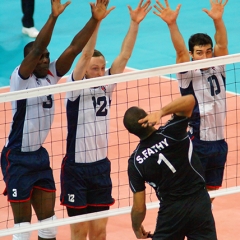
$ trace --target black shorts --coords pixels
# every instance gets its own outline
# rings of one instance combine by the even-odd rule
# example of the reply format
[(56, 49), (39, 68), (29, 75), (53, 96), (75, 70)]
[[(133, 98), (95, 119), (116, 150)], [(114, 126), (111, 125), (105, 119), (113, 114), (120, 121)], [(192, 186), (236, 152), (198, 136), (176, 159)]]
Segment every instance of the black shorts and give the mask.
[(208, 188), (217, 189), (222, 186), (225, 164), (227, 159), (228, 147), (228, 146), (225, 140), (213, 141), (202, 141), (196, 138), (192, 139), (194, 150), (200, 158), (204, 171), (206, 184)]
[(195, 193), (186, 197), (186, 196), (182, 198), (175, 201), (165, 201), (161, 202), (157, 220), (156, 231), (155, 229), (153, 240), (184, 240), (185, 236), (190, 240), (217, 240), (215, 225), (214, 219), (212, 214), (210, 197), (206, 189), (201, 189)]
[(110, 162), (107, 158), (93, 163), (75, 163), (64, 159), (62, 163), (61, 180), (61, 194), (60, 198), (61, 204), (67, 207), (72, 208), (79, 208), (77, 209), (86, 208), (89, 206), (94, 207), (105, 207), (110, 206), (114, 204), (114, 200), (112, 197), (112, 184), (110, 176), (111, 166)]
[(14, 202), (26, 201), (30, 199), (33, 188), (37, 188), (45, 191), (54, 192), (56, 191), (55, 184), (51, 167), (50, 168), (49, 156), (45, 148), (42, 147), (36, 151), (30, 152), (22, 152), (15, 149), (11, 149), (4, 147), (1, 154), (1, 167), (4, 178), (6, 184), (6, 188), (3, 194), (8, 196), (8, 200)]

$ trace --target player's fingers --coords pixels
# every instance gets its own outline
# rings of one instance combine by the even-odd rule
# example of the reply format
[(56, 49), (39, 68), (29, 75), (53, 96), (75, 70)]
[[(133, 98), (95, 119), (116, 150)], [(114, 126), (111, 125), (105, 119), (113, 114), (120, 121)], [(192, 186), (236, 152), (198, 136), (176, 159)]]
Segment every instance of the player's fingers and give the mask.
[(63, 4), (64, 10), (71, 2), (72, 1), (67, 1), (67, 2)]
[(228, 0), (226, 0), (223, 4), (224, 7), (228, 2)]
[(148, 118), (146, 117), (144, 118), (143, 118), (139, 120), (138, 119), (138, 123), (141, 123), (139, 124), (143, 123), (147, 123), (148, 122)]
[(166, 7), (170, 7), (169, 6), (168, 0), (165, 0), (165, 3)]
[(206, 8), (202, 9), (202, 11), (208, 14), (209, 14), (209, 13), (208, 9), (204, 9)]
[(164, 9), (164, 6), (157, 0), (156, 2), (158, 6), (162, 9)]
[(114, 11), (115, 7), (111, 7), (111, 8), (107, 10), (107, 16), (113, 9)]
[(152, 235), (150, 231), (149, 233), (148, 231), (147, 238), (153, 238), (153, 233)]
[(179, 12), (181, 7), (181, 4), (178, 4), (176, 8), (176, 11)]
[(162, 11), (163, 10), (158, 7), (159, 6), (154, 5), (154, 7), (157, 11), (161, 13)]
[(160, 14), (155, 11), (152, 12), (157, 16), (160, 17)]
[(130, 13), (132, 10), (132, 9), (130, 5), (126, 6), (128, 7)]
[(142, 6), (143, 0), (141, 0), (138, 5), (138, 8)]

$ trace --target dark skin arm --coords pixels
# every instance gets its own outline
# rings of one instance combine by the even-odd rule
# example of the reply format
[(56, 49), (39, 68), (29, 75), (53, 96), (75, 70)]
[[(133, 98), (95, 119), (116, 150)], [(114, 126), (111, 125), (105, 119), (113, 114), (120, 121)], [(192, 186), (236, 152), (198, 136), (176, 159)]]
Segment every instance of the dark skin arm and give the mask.
[(84, 27), (74, 38), (69, 46), (62, 54), (59, 58), (56, 63), (56, 68), (59, 75), (62, 76), (68, 72), (71, 67), (74, 60), (77, 56), (83, 49), (92, 35), (99, 22), (106, 16), (106, 12), (107, 12), (106, 8), (108, 4), (109, 0), (96, 0), (96, 4), (90, 3), (92, 13), (92, 17), (90, 19)]
[(24, 59), (21, 64), (19, 70), (20, 75), (24, 78), (27, 79), (34, 70), (36, 67), (42, 55), (46, 49), (51, 39), (53, 30), (58, 17), (65, 9), (70, 3), (69, 1), (64, 4), (60, 4), (60, 0), (51, 0), (52, 8), (52, 12), (47, 21), (39, 33), (33, 45), (32, 49), (29, 53)]
[(145, 218), (146, 214), (145, 192), (146, 191), (141, 191), (133, 194), (133, 204), (131, 212), (132, 228), (135, 234), (138, 239), (145, 239), (149, 237), (150, 232), (145, 231), (145, 230), (142, 224)]

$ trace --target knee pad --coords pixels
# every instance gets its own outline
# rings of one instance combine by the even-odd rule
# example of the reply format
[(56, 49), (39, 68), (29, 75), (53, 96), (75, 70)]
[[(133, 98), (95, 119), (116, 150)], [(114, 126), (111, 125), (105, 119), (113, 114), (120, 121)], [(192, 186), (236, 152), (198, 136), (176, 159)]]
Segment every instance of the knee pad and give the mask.
[[(31, 232), (22, 232), (24, 233), (20, 233), (14, 234), (12, 239), (15, 240), (30, 240), (30, 238)], [(14, 224), (14, 228), (23, 227), (21, 226), (27, 227), (25, 226), (30, 226), (30, 222), (24, 222), (20, 223)]]
[[(39, 229), (38, 232), (38, 236), (42, 238), (47, 239), (55, 238), (56, 236), (57, 231), (57, 227), (49, 227), (51, 228)], [(53, 220), (57, 219), (55, 215), (54, 215), (51, 217), (43, 220), (37, 221), (40, 222), (45, 222), (49, 221), (49, 222)]]

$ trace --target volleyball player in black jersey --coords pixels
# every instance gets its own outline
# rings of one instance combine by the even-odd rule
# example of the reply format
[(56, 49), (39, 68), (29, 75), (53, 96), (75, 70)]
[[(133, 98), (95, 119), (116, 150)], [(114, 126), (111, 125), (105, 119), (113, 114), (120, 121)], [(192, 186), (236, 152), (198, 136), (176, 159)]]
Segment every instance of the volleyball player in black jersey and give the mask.
[[(140, 138), (140, 142), (130, 158), (128, 164), (128, 174), (130, 187), (133, 193), (133, 205), (131, 213), (132, 223), (132, 227), (138, 239), (143, 239), (148, 237), (150, 232), (145, 231), (142, 225), (146, 213), (145, 192), (145, 182), (153, 187), (160, 202), (160, 208), (158, 214), (156, 228), (152, 238), (155, 240), (182, 240), (186, 237), (190, 240), (217, 240), (214, 218), (212, 214), (210, 197), (205, 187), (205, 183), (203, 175), (203, 171), (200, 160), (193, 151), (192, 143), (186, 131), (188, 123), (188, 119), (191, 115), (195, 102), (193, 94), (178, 98), (164, 107), (159, 111), (148, 115), (144, 110), (137, 107), (132, 107), (127, 110), (124, 116), (124, 124), (128, 131)], [(153, 126), (159, 123), (161, 118), (169, 114), (173, 114), (171, 119), (163, 126), (157, 129)]]

